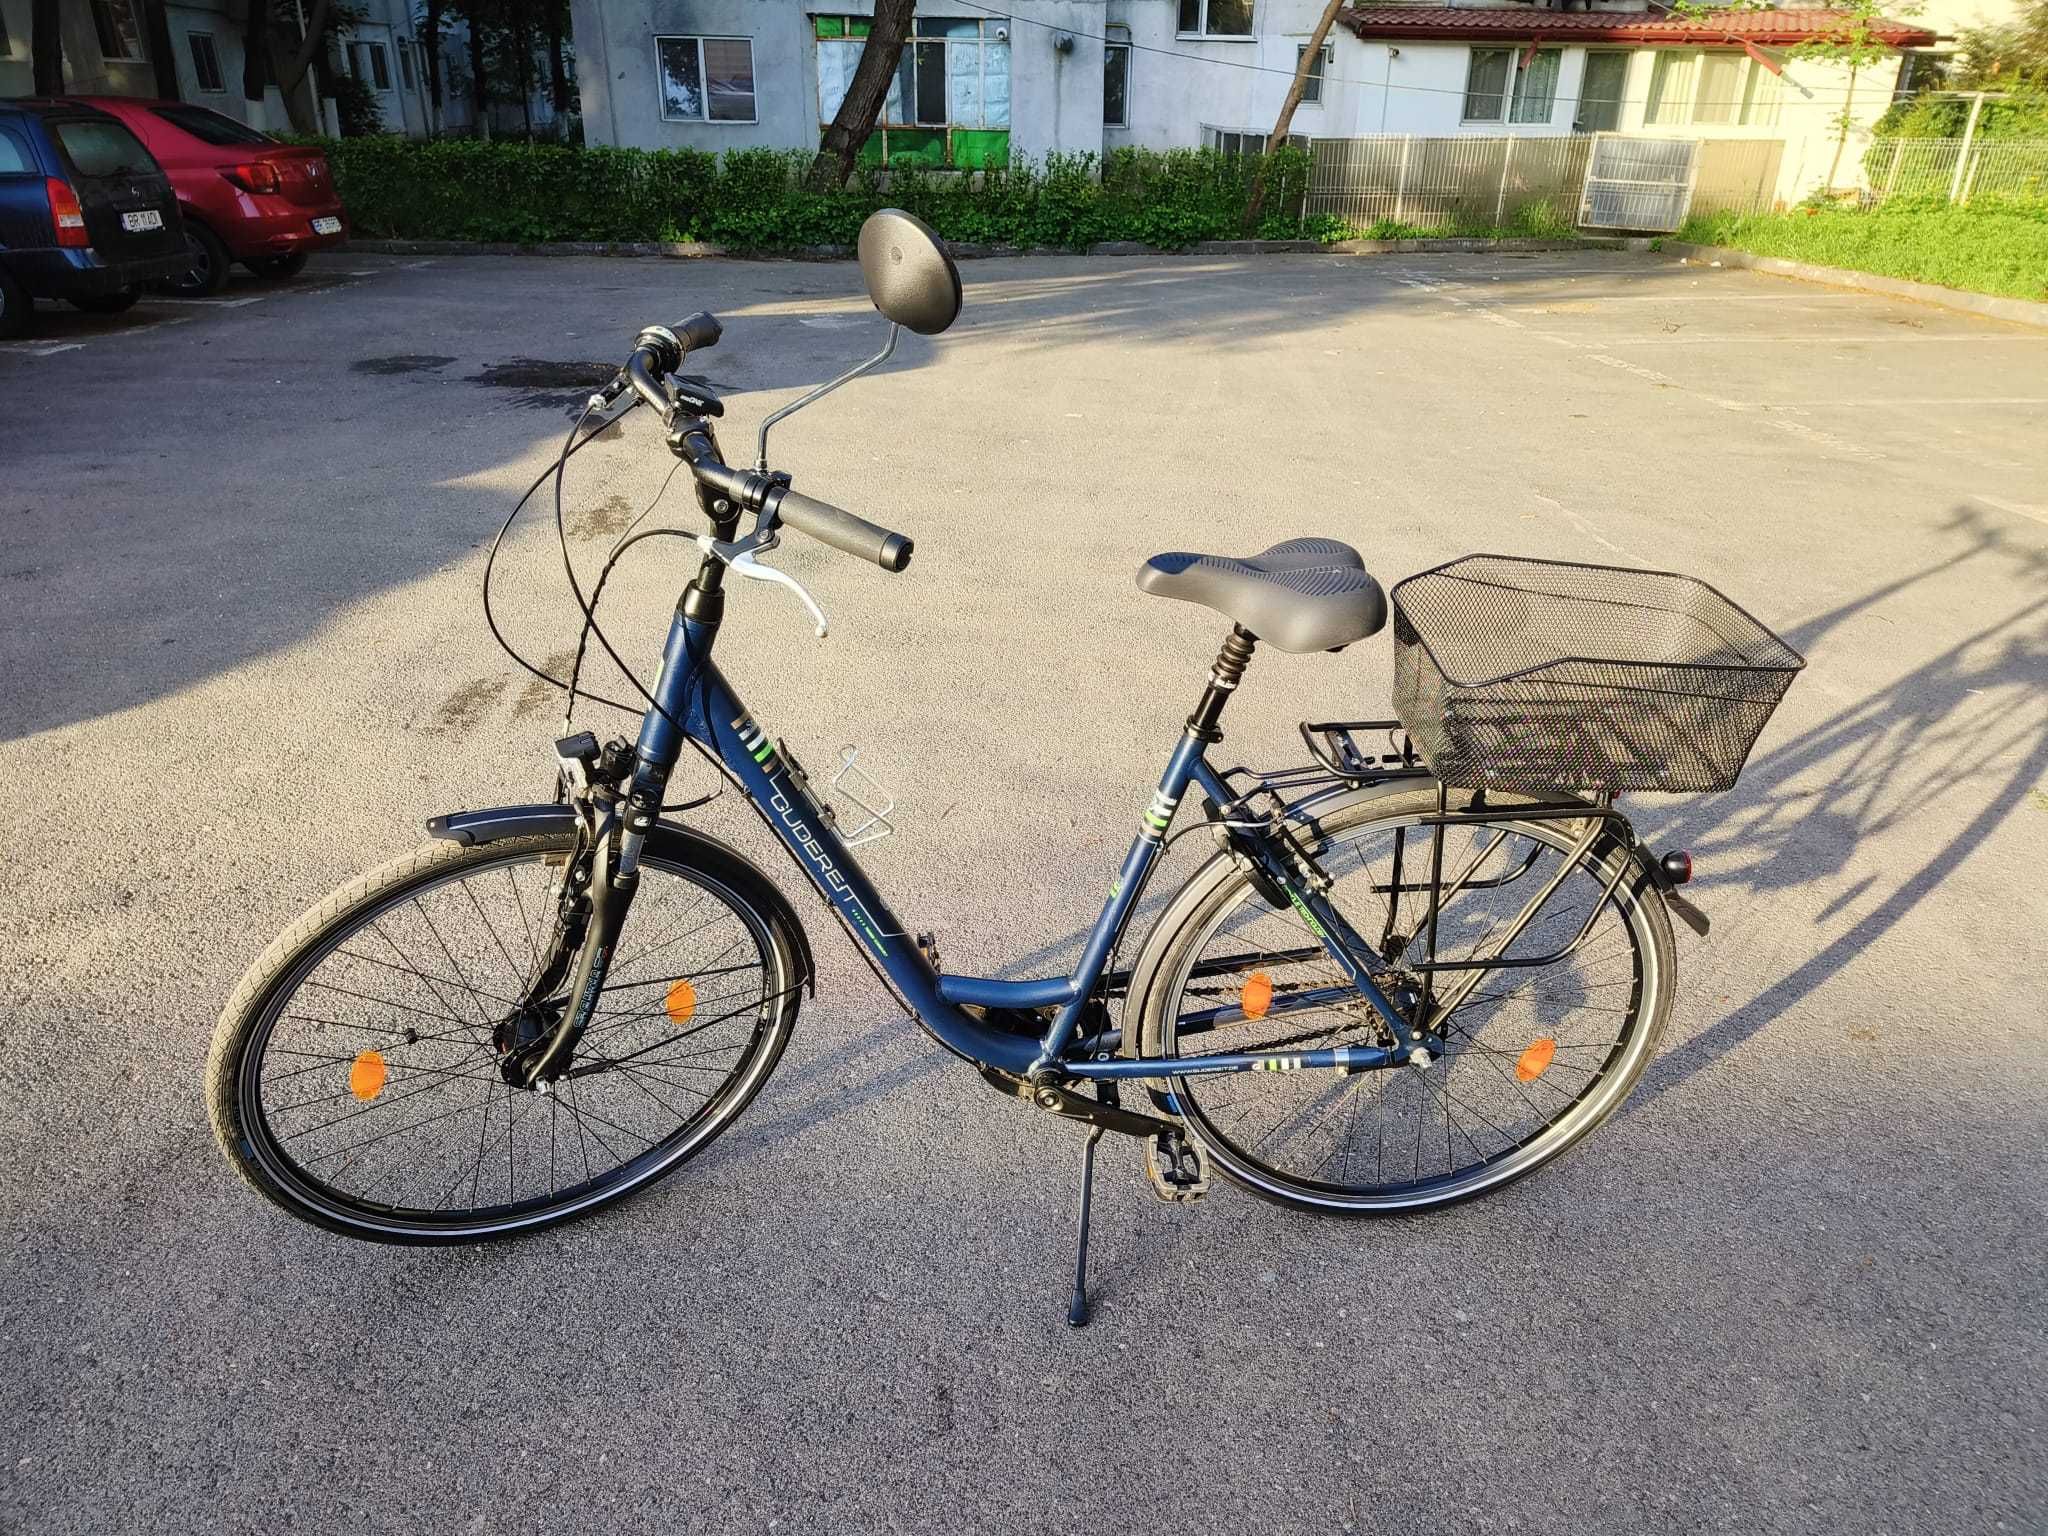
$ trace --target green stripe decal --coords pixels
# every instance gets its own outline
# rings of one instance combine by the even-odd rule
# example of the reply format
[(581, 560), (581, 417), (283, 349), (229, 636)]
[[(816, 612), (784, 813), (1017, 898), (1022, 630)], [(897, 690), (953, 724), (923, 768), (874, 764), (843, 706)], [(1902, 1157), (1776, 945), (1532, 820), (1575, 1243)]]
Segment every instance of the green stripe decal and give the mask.
[(765, 763), (772, 754), (772, 746), (764, 741), (758, 748), (753, 751), (752, 756), (757, 763)]

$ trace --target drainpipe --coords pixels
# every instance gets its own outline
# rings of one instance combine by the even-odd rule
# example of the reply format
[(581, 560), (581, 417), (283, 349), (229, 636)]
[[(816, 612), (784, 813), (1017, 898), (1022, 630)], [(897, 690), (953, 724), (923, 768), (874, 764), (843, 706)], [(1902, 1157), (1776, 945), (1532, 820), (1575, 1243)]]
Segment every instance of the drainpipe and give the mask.
[(616, 78), (610, 68), (609, 40), (604, 17), (606, 6), (605, 0), (591, 0), (591, 10), (596, 14), (598, 39), (603, 63), (608, 122), (610, 127), (611, 143), (616, 146), (621, 144), (616, 103)]

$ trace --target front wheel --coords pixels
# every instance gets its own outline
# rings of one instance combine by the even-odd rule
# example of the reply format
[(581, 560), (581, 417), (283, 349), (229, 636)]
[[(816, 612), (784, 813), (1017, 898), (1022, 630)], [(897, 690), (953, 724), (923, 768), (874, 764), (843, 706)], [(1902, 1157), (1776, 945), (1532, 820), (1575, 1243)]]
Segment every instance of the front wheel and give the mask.
[(674, 1171), (722, 1132), (748, 1104), (779, 1060), (799, 1007), (805, 951), (764, 876), (717, 846), (661, 829), (648, 842), (639, 885), (597, 1008), (564, 1074), (543, 1093), (512, 1086), (498, 1068), (508, 1020), (539, 970), (574, 832), (535, 834), (468, 847), (440, 841), (360, 878), (307, 913), (272, 944), (239, 985), (219, 1022), (205, 1079), (213, 1128), (230, 1161), (261, 1193), (299, 1218), (354, 1237), (401, 1243), (461, 1243), (522, 1233), (585, 1215)]
[[(1612, 839), (1571, 860), (1581, 822), (1536, 820), (1448, 827), (1442, 865), (1447, 885), (1498, 839), (1463, 890), (1445, 901), (1437, 932), (1439, 960), (1491, 958), (1493, 941), (1554, 876), (1560, 882), (1508, 953), (1536, 957), (1560, 950), (1592, 919), (1584, 943), (1556, 965), (1488, 971), (1444, 1020), (1431, 1062), (1345, 1073), (1323, 1070), (1168, 1076), (1179, 1112), (1222, 1170), (1257, 1193), (1289, 1205), (1341, 1215), (1401, 1214), (1447, 1205), (1500, 1188), (1560, 1156), (1619, 1106), (1650, 1060), (1670, 1007), (1676, 971), (1671, 926), (1660, 896)], [(1132, 1000), (1147, 1053), (1168, 1056), (1394, 1045), (1394, 1038), (1293, 909), (1272, 907), (1244, 875), (1221, 860), (1197, 875), (1161, 923), (1175, 923), (1155, 968), (1135, 982)], [(1384, 952), (1422, 958), (1434, 789), (1364, 795), (1314, 819), (1313, 856), (1333, 881), (1327, 898), (1358, 934)], [(1421, 975), (1397, 960), (1374, 978), (1396, 1000), (1420, 990)], [(1436, 972), (1439, 998), (1463, 972)]]

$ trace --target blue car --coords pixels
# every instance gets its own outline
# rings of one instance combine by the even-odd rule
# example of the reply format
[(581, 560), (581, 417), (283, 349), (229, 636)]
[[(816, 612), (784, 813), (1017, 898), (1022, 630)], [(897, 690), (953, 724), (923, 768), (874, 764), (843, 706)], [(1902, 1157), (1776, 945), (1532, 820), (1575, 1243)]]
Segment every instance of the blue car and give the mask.
[(171, 182), (137, 137), (114, 116), (80, 103), (61, 100), (0, 100), (0, 339), (21, 334), (30, 321), (34, 297), (62, 299), (87, 312), (116, 314), (134, 303), (144, 285), (183, 274), (192, 259)]

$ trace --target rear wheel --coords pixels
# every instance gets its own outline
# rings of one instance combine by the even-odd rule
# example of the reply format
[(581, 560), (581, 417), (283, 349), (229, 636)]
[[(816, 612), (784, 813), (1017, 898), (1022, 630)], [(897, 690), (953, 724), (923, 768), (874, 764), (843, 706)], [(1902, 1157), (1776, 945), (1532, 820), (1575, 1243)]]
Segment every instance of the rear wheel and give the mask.
[[(1671, 927), (1660, 896), (1631, 868), (1606, 898), (1605, 881), (1631, 855), (1607, 842), (1578, 859), (1508, 953), (1534, 957), (1564, 948), (1592, 914), (1587, 940), (1565, 960), (1545, 967), (1488, 970), (1441, 1026), (1443, 1038), (1431, 1064), (1342, 1073), (1324, 1070), (1170, 1077), (1180, 1113), (1223, 1171), (1266, 1197), (1316, 1211), (1361, 1215), (1406, 1213), (1454, 1203), (1499, 1188), (1555, 1159), (1617, 1108), (1649, 1062), (1669, 1010), (1675, 974)], [(1140, 980), (1141, 1035), (1150, 1053), (1169, 1056), (1394, 1044), (1390, 1033), (1293, 910), (1272, 908), (1243, 875), (1223, 864), (1196, 878), (1188, 909), (1149, 983)], [(1434, 790), (1366, 798), (1316, 819), (1315, 858), (1334, 882), (1327, 897), (1366, 942), (1378, 945), (1389, 928), (1389, 894), (1401, 885), (1390, 927), (1420, 958), (1426, 887)], [(1439, 960), (1491, 957), (1491, 942), (1567, 860), (1581, 823), (1532, 821), (1449, 828), (1443, 866), (1448, 883), (1496, 836), (1502, 841), (1470, 885), (1445, 903), (1439, 924)], [(1319, 1007), (1276, 1008), (1290, 994), (1339, 988), (1347, 993)], [(1397, 963), (1375, 978), (1390, 993), (1421, 982)], [(1438, 972), (1434, 991), (1442, 998), (1461, 973)]]
[(109, 293), (71, 298), (68, 302), (74, 307), (84, 312), (99, 315), (114, 315), (122, 313), (133, 307), (140, 297), (139, 290), (131, 288)]
[(291, 279), (303, 270), (309, 259), (308, 253), (302, 250), (252, 259), (244, 264), (254, 273), (267, 280), (279, 281)]
[(192, 263), (185, 272), (162, 284), (167, 291), (184, 297), (205, 297), (217, 294), (227, 285), (232, 259), (221, 239), (204, 224), (187, 215), (185, 225)]
[(587, 1214), (674, 1171), (718, 1136), (743, 1110), (777, 1063), (798, 1011), (804, 952), (761, 875), (733, 855), (670, 835), (653, 837), (601, 1001), (564, 1074), (544, 1093), (511, 1086), (498, 1071), (507, 1022), (538, 966), (553, 911), (553, 886), (573, 846), (570, 832), (464, 846), (441, 841), (362, 877), (315, 908), (276, 941), (243, 980), (220, 1019), (207, 1072), (209, 1107), (217, 1139), (238, 1170), (266, 1196), (300, 1218), (355, 1237), (402, 1243), (464, 1243), (533, 1230)]
[(31, 302), (20, 286), (4, 267), (0, 265), (0, 340), (16, 338), (26, 332), (32, 313)]

